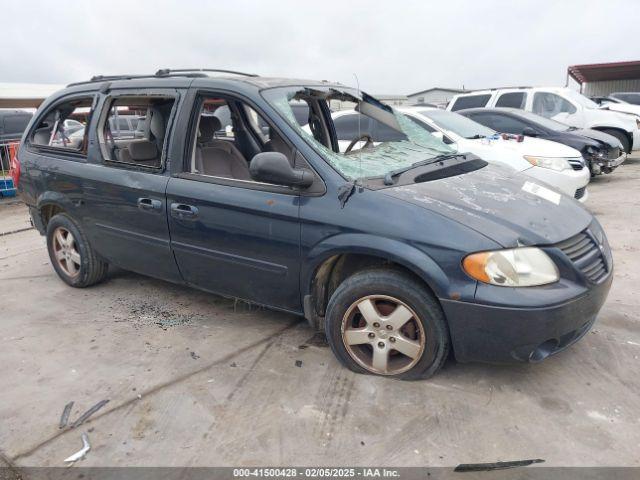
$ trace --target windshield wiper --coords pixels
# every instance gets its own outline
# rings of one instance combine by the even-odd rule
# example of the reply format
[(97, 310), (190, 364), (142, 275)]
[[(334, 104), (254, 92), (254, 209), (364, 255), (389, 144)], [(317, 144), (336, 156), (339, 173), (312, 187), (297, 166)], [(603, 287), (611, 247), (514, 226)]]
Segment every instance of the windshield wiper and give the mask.
[(393, 185), (393, 178), (412, 169), (419, 167), (441, 162), (445, 160), (462, 157), (462, 158), (466, 158), (464, 154), (443, 154), (432, 158), (414, 163), (406, 167), (390, 171), (385, 174), (384, 181), (384, 185)]

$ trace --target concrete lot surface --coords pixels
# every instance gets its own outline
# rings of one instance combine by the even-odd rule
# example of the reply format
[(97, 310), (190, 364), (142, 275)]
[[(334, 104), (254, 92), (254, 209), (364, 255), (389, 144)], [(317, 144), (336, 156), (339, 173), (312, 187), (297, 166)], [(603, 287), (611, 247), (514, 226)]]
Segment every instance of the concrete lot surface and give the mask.
[[(640, 158), (631, 159), (614, 173), (594, 179), (587, 205), (603, 223), (614, 251), (616, 270), (612, 291), (592, 332), (572, 348), (538, 365), (495, 366), (449, 362), (433, 380), (408, 383), (352, 373), (343, 368), (301, 319), (118, 270), (112, 271), (106, 283), (84, 290), (70, 288), (58, 279), (50, 265), (43, 238), (34, 229), (0, 236), (0, 297), (3, 311), (0, 323), (0, 448), (4, 462), (19, 466), (62, 466), (65, 458), (81, 448), (81, 433), (87, 431), (92, 449), (78, 466), (350, 465), (433, 466), (539, 458), (548, 466), (640, 466), (640, 260), (638, 256), (640, 223)], [(70, 421), (104, 398), (110, 401), (79, 428), (59, 429), (58, 423), (65, 404), (74, 400)], [(27, 220), (24, 206), (4, 203), (0, 207), (0, 232), (20, 230)]]

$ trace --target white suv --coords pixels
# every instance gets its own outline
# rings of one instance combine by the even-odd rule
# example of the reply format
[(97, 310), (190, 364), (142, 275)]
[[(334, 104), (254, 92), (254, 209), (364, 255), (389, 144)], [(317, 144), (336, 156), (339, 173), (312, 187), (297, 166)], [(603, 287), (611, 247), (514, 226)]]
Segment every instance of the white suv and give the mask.
[(640, 116), (616, 112), (601, 108), (593, 101), (573, 90), (565, 87), (533, 87), (531, 88), (511, 88), (484, 90), (454, 96), (447, 106), (447, 110), (454, 111), (469, 108), (492, 107), (509, 107), (523, 109), (577, 128), (588, 128), (600, 130), (614, 136), (619, 139), (628, 154), (633, 150), (640, 150)]

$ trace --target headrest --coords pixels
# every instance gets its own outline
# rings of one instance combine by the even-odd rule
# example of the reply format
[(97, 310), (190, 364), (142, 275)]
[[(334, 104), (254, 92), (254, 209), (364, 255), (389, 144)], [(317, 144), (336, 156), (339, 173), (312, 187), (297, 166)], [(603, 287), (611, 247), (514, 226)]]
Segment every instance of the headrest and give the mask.
[(149, 126), (150, 132), (156, 140), (164, 141), (165, 129), (165, 125), (162, 114), (159, 109), (155, 108), (150, 109), (151, 118)]
[(43, 128), (38, 128), (35, 132), (33, 136), (33, 143), (37, 145), (48, 145), (51, 135), (52, 128), (48, 127), (41, 127)]
[(219, 118), (214, 116), (201, 116), (199, 125), (200, 141), (208, 141), (212, 139), (214, 135), (214, 133), (222, 128), (221, 122)]
[(145, 140), (138, 140), (130, 143), (128, 146), (129, 153), (132, 160), (137, 161), (142, 161), (156, 159), (157, 157), (157, 148), (155, 143), (151, 141)]

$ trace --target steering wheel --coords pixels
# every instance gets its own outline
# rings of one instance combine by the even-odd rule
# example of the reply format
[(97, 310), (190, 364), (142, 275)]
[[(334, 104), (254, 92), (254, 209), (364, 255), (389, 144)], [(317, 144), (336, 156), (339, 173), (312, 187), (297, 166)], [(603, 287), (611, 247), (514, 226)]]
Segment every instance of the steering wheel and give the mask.
[(357, 143), (361, 141), (366, 139), (366, 142), (362, 149), (366, 148), (371, 145), (373, 144), (373, 140), (371, 136), (368, 134), (364, 134), (359, 137), (352, 140), (350, 144), (348, 146), (345, 151), (345, 154), (350, 152)]

